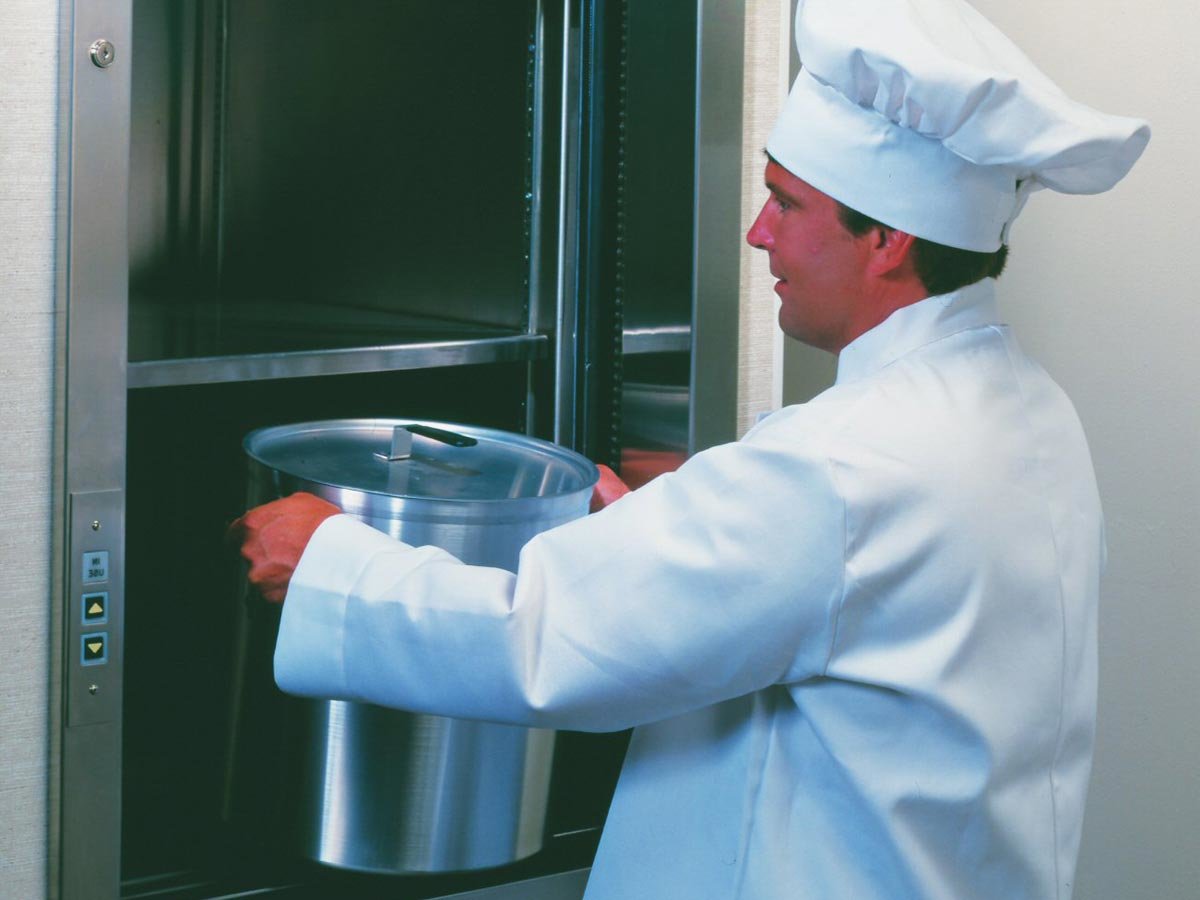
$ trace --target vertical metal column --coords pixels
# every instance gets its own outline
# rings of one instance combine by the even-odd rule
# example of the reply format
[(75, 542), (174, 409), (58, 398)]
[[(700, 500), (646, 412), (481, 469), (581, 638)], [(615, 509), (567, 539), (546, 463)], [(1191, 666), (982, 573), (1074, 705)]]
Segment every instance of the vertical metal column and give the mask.
[(688, 448), (691, 453), (736, 439), (738, 354), (741, 179), (745, 3), (725, 0), (698, 0), (698, 51), (697, 55), (693, 315), (691, 371), (692, 395)]
[[(544, 154), (542, 144), (535, 140), (532, 144), (529, 179), (529, 264), (526, 333), (533, 336), (538, 333), (541, 318), (542, 296), (543, 234), (546, 216), (543, 180)], [(546, 113), (546, 48), (545, 44), (546, 18), (545, 0), (537, 0), (534, 14), (533, 33), (534, 54), (532, 77), (532, 106), (529, 123), (532, 134), (540, 134), (545, 125)], [(531, 363), (527, 368), (525, 433), (535, 435), (537, 417), (534, 367)]]
[(614, 280), (614, 241), (620, 212), (614, 188), (618, 169), (620, 136), (619, 109), (620, 56), (626, 0), (587, 0), (582, 6), (577, 40), (581, 67), (578, 77), (578, 106), (571, 118), (579, 126), (577, 153), (567, 159), (567, 170), (577, 193), (572, 219), (568, 222), (573, 248), (568, 284), (573, 284), (575, 353), (574, 382), (563, 386), (573, 392), (575, 426), (572, 446), (599, 462), (614, 462), (614, 407), (620, 360), (613, 355), (620, 349), (617, 302)]
[(120, 865), (121, 740), (127, 327), (127, 198), (130, 118), (131, 6), (129, 0), (79, 0), (64, 4), (59, 167), (59, 278), (56, 316), (55, 459), (56, 497), (51, 673), (50, 897), (74, 900), (107, 900), (119, 895)]
[(580, 176), (581, 130), (579, 112), (581, 101), (581, 43), (585, 31), (584, 14), (576, 0), (564, 0), (562, 29), (561, 109), (558, 170), (559, 176), (557, 221), (556, 299), (554, 417), (553, 441), (564, 446), (575, 447), (577, 421), (576, 382), (578, 269), (580, 197)]

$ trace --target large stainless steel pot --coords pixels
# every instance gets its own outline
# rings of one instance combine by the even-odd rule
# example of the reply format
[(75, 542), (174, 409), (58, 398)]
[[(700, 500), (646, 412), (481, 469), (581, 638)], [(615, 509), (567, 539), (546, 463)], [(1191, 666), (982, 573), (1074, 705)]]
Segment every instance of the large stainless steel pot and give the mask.
[[(289, 699), (274, 687), (270, 661), (278, 626), (278, 612), (249, 602), (237, 652), (230, 768), (226, 798), (226, 815), (271, 832), (284, 831), (291, 846), (307, 857), (332, 866), (370, 872), (442, 872), (497, 866), (528, 856), (542, 847), (554, 732), (406, 713), (358, 703)], [(388, 419), (323, 421), (263, 429), (247, 435), (251, 506), (303, 489), (323, 497), (370, 525), (412, 545), (438, 545), (469, 563), (515, 569), (520, 549), (533, 535), (586, 514), (597, 471), (585, 458), (551, 444), (515, 434), (461, 425)]]

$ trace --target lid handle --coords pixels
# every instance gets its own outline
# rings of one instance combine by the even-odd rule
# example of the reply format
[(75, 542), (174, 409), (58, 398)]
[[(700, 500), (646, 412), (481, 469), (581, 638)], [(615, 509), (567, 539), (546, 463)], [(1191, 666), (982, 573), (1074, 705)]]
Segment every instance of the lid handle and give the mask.
[(380, 453), (373, 454), (378, 458), (391, 462), (409, 459), (413, 453), (414, 436), (430, 439), (455, 447), (462, 448), (474, 446), (478, 443), (476, 439), (459, 433), (418, 424), (408, 424), (394, 427), (390, 451), (387, 455)]
[(457, 448), (474, 447), (478, 443), (475, 438), (459, 433), (418, 424), (412, 424), (402, 427), (412, 434), (433, 439)]

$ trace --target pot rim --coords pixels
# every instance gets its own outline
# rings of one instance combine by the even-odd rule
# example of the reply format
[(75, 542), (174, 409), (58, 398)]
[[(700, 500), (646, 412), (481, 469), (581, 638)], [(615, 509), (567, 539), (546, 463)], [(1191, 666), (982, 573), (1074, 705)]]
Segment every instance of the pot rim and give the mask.
[[(541, 505), (575, 497), (586, 491), (590, 494), (599, 480), (599, 471), (596, 465), (576, 451), (542, 439), (494, 428), (413, 418), (360, 418), (324, 419), (261, 427), (246, 434), (242, 442), (243, 450), (249, 459), (270, 471), (279, 473), (297, 481), (341, 491), (415, 505), (435, 507), (458, 506), (468, 507)], [(499, 443), (518, 444), (541, 451), (547, 456), (571, 467), (581, 476), (583, 484), (575, 489), (558, 493), (518, 497), (474, 498), (417, 496), (388, 493), (367, 488), (349, 486), (289, 471), (264, 459), (252, 446), (277, 433), (301, 434), (329, 429), (333, 426), (341, 426), (348, 430), (363, 428), (384, 431), (410, 424), (419, 424)]]

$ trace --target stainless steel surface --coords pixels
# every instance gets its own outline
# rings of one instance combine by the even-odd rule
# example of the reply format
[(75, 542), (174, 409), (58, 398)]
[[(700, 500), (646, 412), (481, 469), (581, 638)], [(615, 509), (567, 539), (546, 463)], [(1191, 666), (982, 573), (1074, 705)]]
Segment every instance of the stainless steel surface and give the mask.
[(554, 732), (399, 712), (367, 704), (332, 701), (303, 704), (308, 717), (300, 729), (309, 741), (298, 783), (295, 813), (302, 825), (299, 849), (304, 856), (332, 866), (368, 872), (446, 872), (494, 867), (521, 859), (541, 850), (554, 744)]
[(562, 55), (559, 134), (559, 175), (557, 219), (555, 304), (556, 322), (555, 367), (558, 374), (554, 388), (554, 441), (568, 445), (574, 441), (577, 416), (576, 402), (577, 298), (580, 178), (579, 165), (582, 124), (579, 116), (582, 69), (581, 27), (579, 21), (572, 21), (573, 3), (569, 0), (563, 0), (562, 31)]
[[(244, 446), (249, 457), (267, 468), (337, 498), (339, 506), (390, 533), (399, 527), (388, 522), (421, 518), (454, 519), (467, 526), (527, 519), (526, 527), (544, 531), (546, 521), (557, 524), (586, 512), (591, 487), (598, 477), (595, 466), (581, 456), (550, 443), (497, 430), (464, 425), (391, 419), (342, 419), (260, 429), (247, 436)], [(471, 439), (472, 444), (459, 447), (443, 441), (419, 441), (410, 457), (392, 463), (387, 456), (395, 432), (410, 429), (435, 430)], [(518, 523), (513, 539), (497, 541), (498, 556), (515, 566), (517, 552), (529, 536)]]
[(624, 388), (623, 442), (628, 447), (640, 450), (663, 451), (680, 451), (686, 449), (690, 416), (690, 395), (688, 387), (626, 382)]
[(90, 50), (90, 55), (93, 62), (98, 68), (106, 68), (114, 62), (115, 58), (115, 49), (110, 41), (103, 39), (99, 39), (92, 43)]
[[(655, 47), (654, 53), (631, 52), (627, 61), (627, 90), (622, 194), (625, 199), (621, 222), (624, 240), (620, 288), (622, 307), (622, 388), (620, 402), (621, 472), (637, 482), (644, 478), (647, 453), (668, 450), (674, 455), (658, 458), (655, 466), (683, 459), (688, 450), (687, 416), (692, 352), (696, 158), (696, 103), (680, 102), (680, 97), (697, 97), (696, 67), (699, 8), (695, 0), (662, 0), (630, 5), (628, 23), (630, 48)], [(681, 433), (677, 421), (662, 422), (659, 405), (643, 401), (660, 395), (683, 399), (685, 420)], [(664, 70), (674, 73), (669, 81), (662, 79)]]
[[(545, 150), (541, 141), (533, 141), (530, 157), (529, 259), (526, 328), (527, 333), (534, 334), (539, 330), (542, 313), (542, 293), (543, 243), (546, 226), (546, 192), (543, 180), (545, 176)], [(532, 134), (543, 134), (547, 115), (546, 81), (547, 53), (545, 38), (546, 20), (545, 0), (537, 0), (534, 17), (533, 42), (536, 47), (533, 60), (532, 83), (533, 102), (530, 111), (530, 126)], [(525, 431), (531, 433), (535, 432), (537, 412), (533, 369), (527, 371)]]
[(738, 342), (729, 338), (739, 334), (739, 300), (742, 130), (745, 5), (717, 0), (699, 0), (695, 154), (696, 166), (694, 236), (693, 319), (691, 387), (693, 396), (689, 449), (692, 453), (736, 439)]
[(394, 462), (408, 460), (414, 456), (414, 443), (418, 437), (423, 441), (431, 440), (457, 447), (469, 447), (477, 444), (476, 439), (459, 434), (425, 426), (410, 424), (393, 426), (389, 449), (387, 453), (377, 452), (373, 454), (376, 459), (385, 462)]
[(586, 869), (579, 869), (554, 875), (520, 881), (496, 887), (448, 895), (442, 900), (580, 900), (583, 896), (590, 870)]
[[(284, 821), (294, 823), (300, 853), (330, 866), (370, 872), (442, 872), (491, 867), (524, 858), (542, 847), (554, 739), (553, 732), (427, 716), (338, 701), (289, 702), (278, 731), (287, 733), (298, 767), (281, 802)], [(586, 514), (597, 471), (589, 461), (552, 444), (495, 430), (447, 423), (381, 419), (323, 421), (258, 430), (247, 436), (244, 446), (251, 461), (251, 504), (303, 489), (324, 497), (371, 526), (411, 544), (440, 546), (467, 562), (515, 570), (520, 549), (533, 535)], [(247, 618), (248, 635), (243, 634), (230, 788), (231, 815), (274, 802), (254, 795), (249, 802), (238, 796), (259, 782), (254, 773), (263, 765), (288, 765), (281, 748), (257, 746), (265, 706), (278, 706), (282, 699), (273, 686), (248, 675), (273, 650), (275, 620)], [(478, 442), (471, 447), (426, 441), (410, 458), (396, 461), (378, 458), (388, 451), (395, 430), (415, 424), (464, 435)]]
[[(67, 539), (67, 563), (70, 570), (66, 600), (68, 621), (66, 629), (67, 707), (68, 728), (119, 721), (121, 706), (124, 572), (124, 498), (121, 490), (71, 494), (70, 499), (70, 529)], [(86, 578), (84, 560), (97, 550), (108, 554), (108, 567), (103, 578)], [(82, 646), (92, 639), (104, 642), (103, 663), (84, 663)], [(104, 607), (104, 614), (88, 618), (85, 614), (84, 597), (90, 597)]]
[(407, 459), (412, 456), (413, 433), (403, 426), (394, 426), (390, 447), (387, 454), (376, 454), (376, 458), (389, 462)]
[[(480, 82), (456, 62), (448, 79), (439, 42), (425, 42), (433, 89), (413, 87), (402, 104), (394, 86), (417, 83), (396, 75), (395, 30), (370, 24), (411, 12), (438, 27), (471, 4), (283, 2), (71, 0), (63, 5), (59, 296), (57, 322), (55, 587), (52, 607), (50, 896), (107, 900), (118, 897), (122, 866), (135, 859), (137, 878), (159, 863), (186, 869), (225, 866), (209, 846), (218, 837), (215, 824), (188, 825), (188, 849), (167, 853), (144, 833), (171, 832), (201, 804), (180, 803), (178, 815), (121, 817), (122, 801), (158, 812), (169, 807), (145, 802), (161, 785), (139, 775), (136, 755), (122, 792), (122, 727), (141, 737), (156, 731), (154, 704), (143, 704), (138, 721), (128, 714), (132, 699), (157, 677), (154, 702), (205, 702), (202, 679), (170, 679), (170, 666), (154, 667), (132, 691), (98, 677), (83, 682), (87, 701), (119, 702), (114, 721), (68, 726), (68, 666), (80, 650), (69, 633), (68, 497), (126, 488), (125, 387), (144, 388), (134, 398), (198, 396), (189, 386), (499, 362), (528, 362), (528, 427), (568, 439), (575, 433), (576, 259), (581, 72), (586, 3), (529, 1), (532, 41), (505, 46), (515, 77), (497, 80), (512, 104), (496, 106), (497, 133), (520, 139), (506, 149), (504, 173), (488, 171), (489, 185), (515, 185), (511, 208), (480, 210), (477, 179), (446, 176), (475, 170), (475, 156), (456, 157), (409, 140), (404, 111), (441, 92)], [(404, 323), (376, 333), (377, 321), (410, 315), (460, 317), (465, 327), (446, 336)], [(264, 349), (213, 351), (256, 316), (268, 324), (253, 339), (275, 340)], [(437, 186), (415, 212), (395, 200), (399, 186)], [(193, 537), (222, 523), (188, 513), (171, 521)], [(741, 58), (740, 33), (725, 48), (709, 43), (710, 59), (723, 58), (725, 72)], [(100, 34), (115, 48), (114, 64), (102, 69), (91, 60), (91, 45)], [(331, 51), (297, 65), (296, 50), (314, 33)], [(186, 610), (150, 638), (165, 642), (188, 629)], [(459, 259), (452, 248), (467, 245), (496, 252), (485, 261)], [(479, 231), (444, 236), (466, 208)], [(663, 67), (656, 46), (641, 45), (650, 76)], [(130, 366), (127, 333), (151, 335)], [(505, 7), (504, 35), (523, 31), (526, 21)], [(489, 290), (477, 291), (470, 280), (500, 267), (513, 277), (483, 279)], [(420, 266), (435, 290), (401, 266), (400, 253)], [(131, 535), (161, 527), (158, 517), (130, 522)], [(496, 43), (488, 29), (464, 27), (461, 33)], [(321, 329), (349, 319), (355, 327), (332, 336)], [(374, 126), (383, 108), (402, 111), (397, 119)], [(630, 7), (654, 15), (661, 5), (644, 0)], [(663, 132), (690, 126), (648, 118)], [(498, 249), (490, 239), (498, 229), (511, 239)], [(459, 109), (453, 98), (438, 100), (438, 109)], [(528, 281), (519, 262), (529, 244)], [(163, 402), (142, 423), (158, 423)]]
[[(431, 4), (410, 0), (329, 4), (308, 0), (261, 0), (252, 4), (207, 0), (147, 1), (136, 4), (132, 218), (132, 359), (143, 361), (390, 345), (472, 336), (478, 327), (496, 334), (527, 332), (535, 135), (529, 129), (538, 46), (534, 41), (536, 0), (505, 4), (503, 14), (490, 13), (485, 3)], [(410, 334), (409, 316), (441, 321), (438, 335)], [(445, 71), (447, 43), (455, 48), (452, 78)], [(486, 165), (476, 155), (481, 135), (487, 135)]]
[(516, 336), (347, 349), (256, 354), (129, 363), (127, 384), (133, 389), (362, 373), (537, 360), (546, 357), (549, 340), (545, 335), (525, 334)]
[[(79, 668), (80, 652), (78, 553), (101, 545), (78, 547), (100, 537), (114, 574), (123, 572), (126, 316), (128, 273), (126, 236), (129, 157), (129, 110), (130, 68), (123, 56), (104, 69), (93, 64), (91, 46), (99, 34), (120, 48), (130, 46), (131, 5), (121, 0), (78, 0), (63, 4), (58, 240), (60, 249), (56, 308), (54, 589), (51, 606), (51, 704), (48, 891), (52, 898), (109, 900), (117, 896), (120, 869), (122, 713), (123, 691), (119, 584), (112, 592), (117, 605), (106, 627), (111, 641), (107, 665), (91, 668), (86, 679)], [(103, 523), (100, 533), (90, 531), (92, 519)]]
[(691, 350), (692, 332), (690, 324), (678, 324), (649, 327), (624, 329), (622, 336), (622, 352), (627, 355), (670, 352), (685, 353)]

